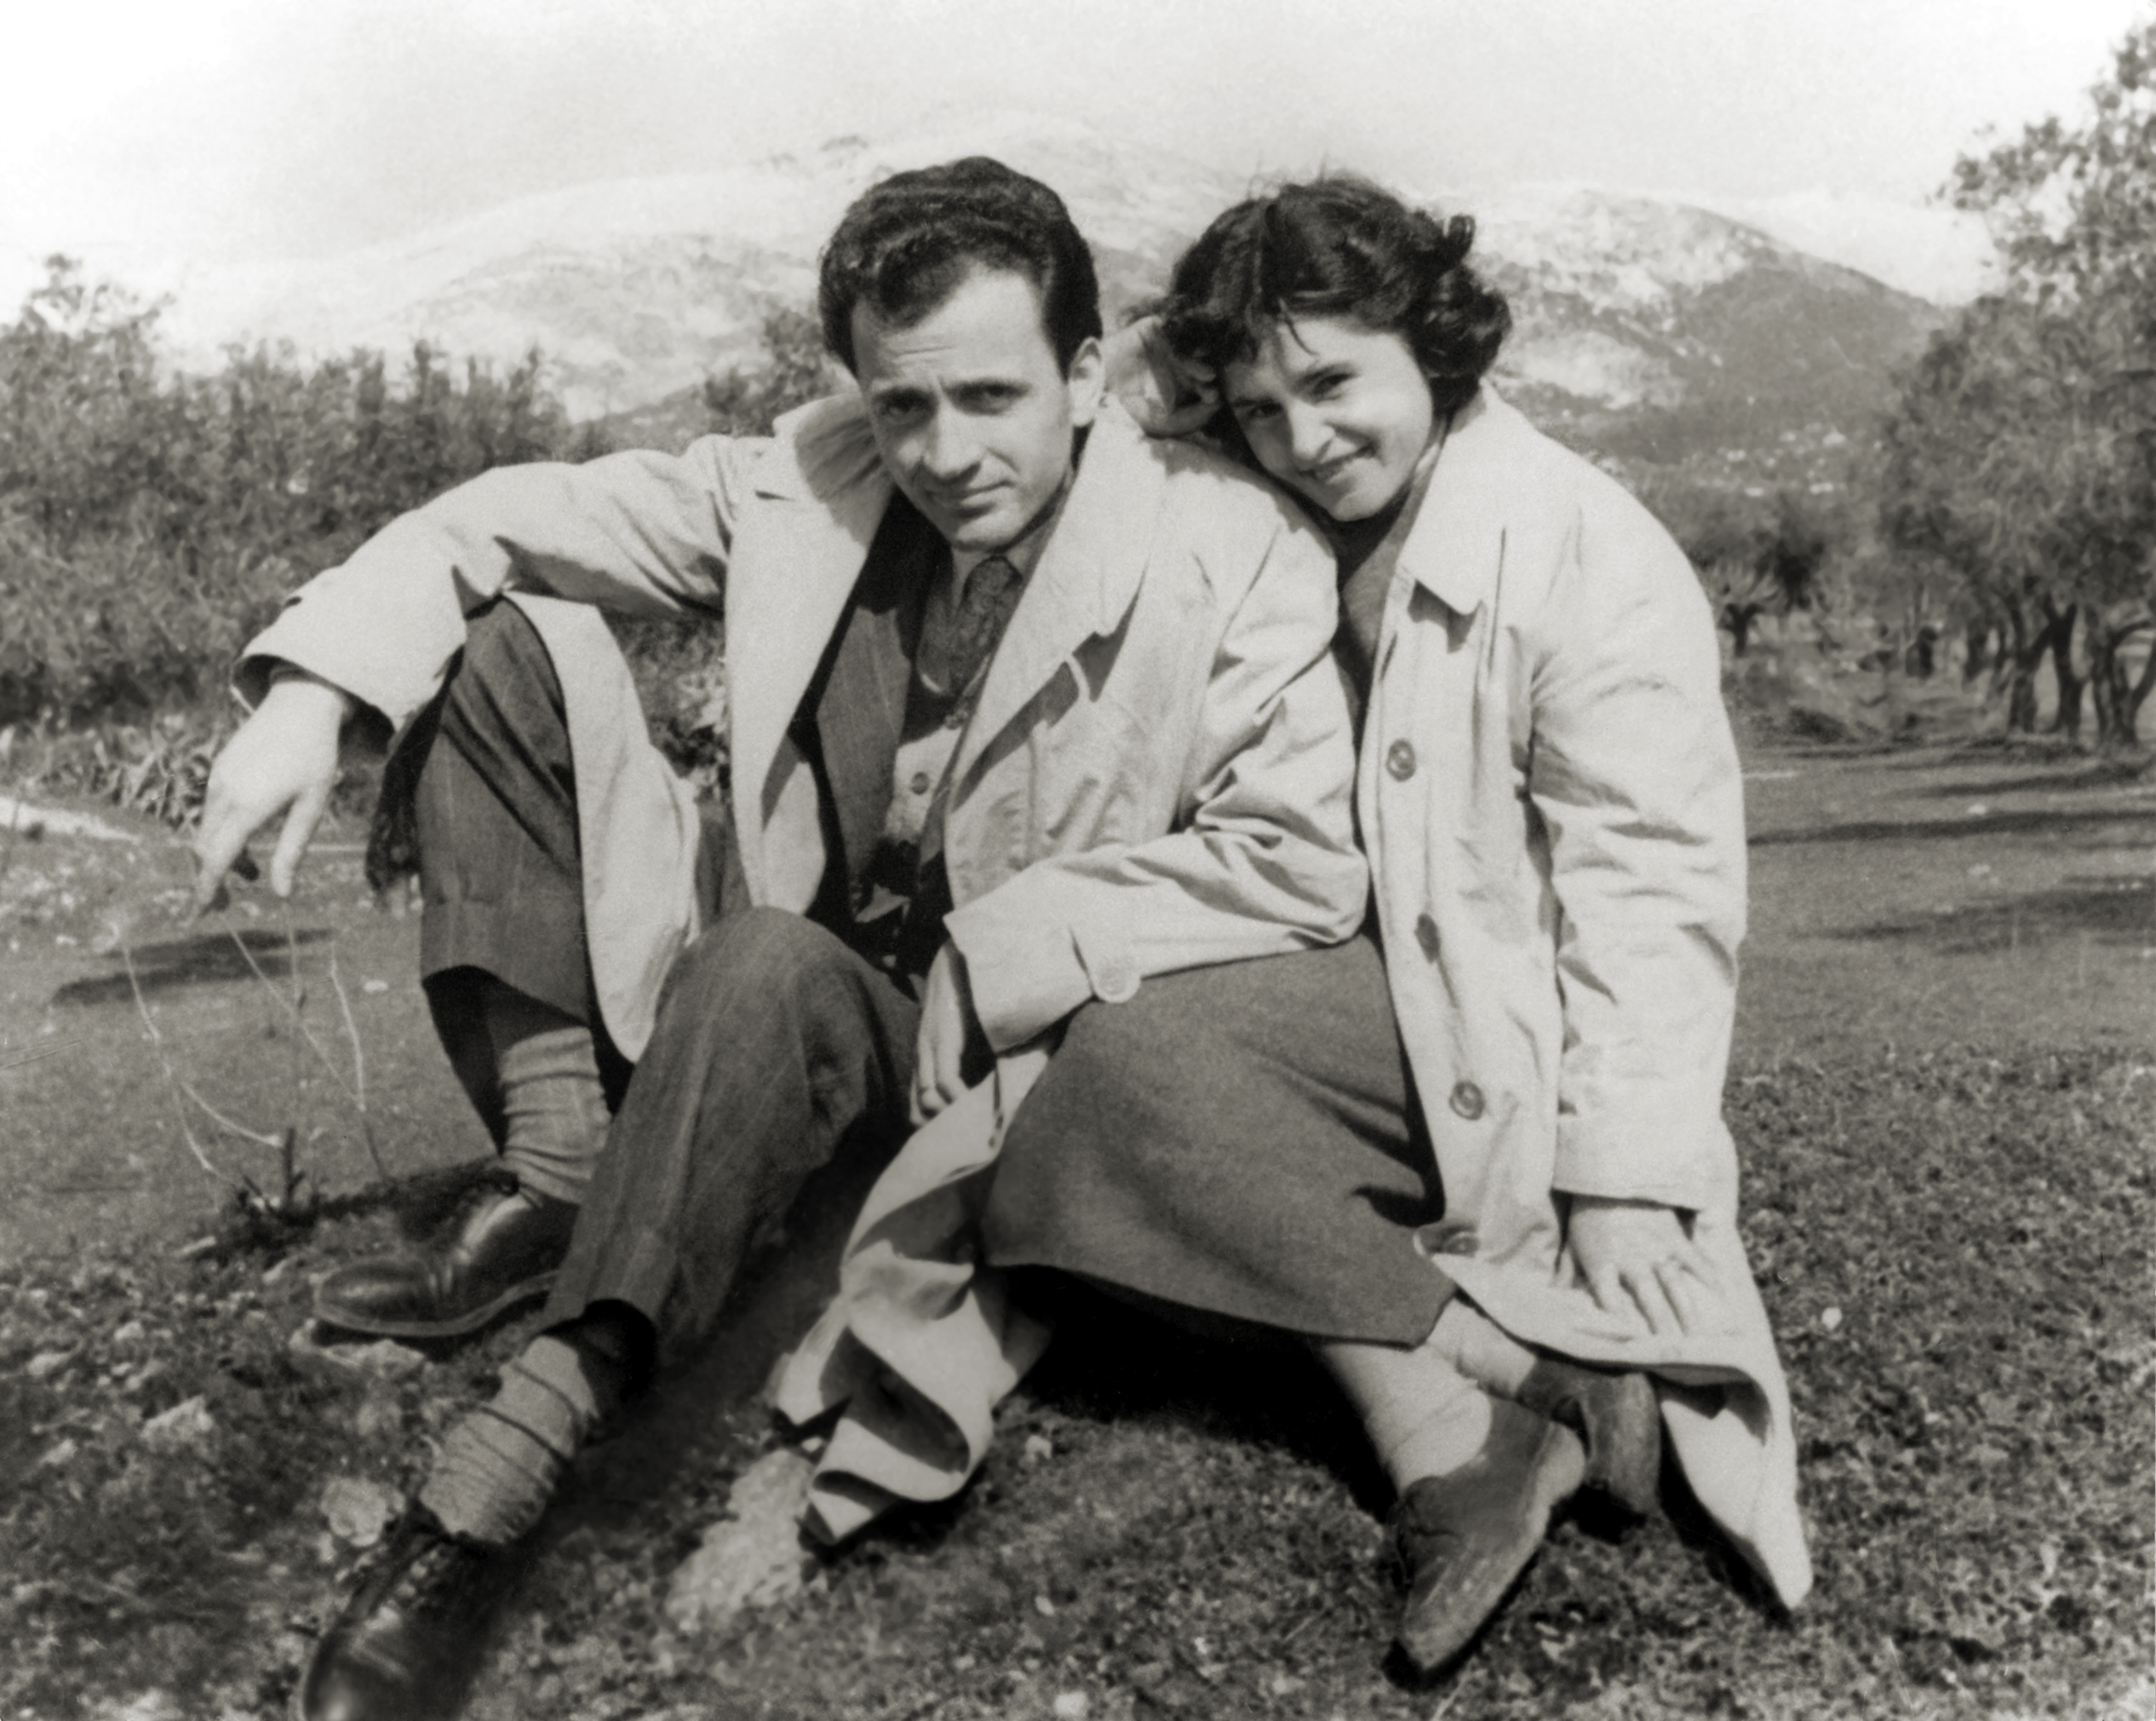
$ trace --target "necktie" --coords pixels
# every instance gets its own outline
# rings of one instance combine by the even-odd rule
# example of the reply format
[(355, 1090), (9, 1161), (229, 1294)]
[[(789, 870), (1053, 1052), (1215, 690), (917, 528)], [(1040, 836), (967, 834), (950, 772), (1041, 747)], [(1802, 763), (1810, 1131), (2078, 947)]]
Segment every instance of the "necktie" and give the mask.
[(945, 637), (924, 651), (921, 668), (926, 679), (955, 702), (946, 722), (954, 727), (962, 725), (971, 709), (975, 685), (1000, 639), (1023, 591), (1023, 577), (1009, 559), (998, 554), (986, 558), (973, 570)]

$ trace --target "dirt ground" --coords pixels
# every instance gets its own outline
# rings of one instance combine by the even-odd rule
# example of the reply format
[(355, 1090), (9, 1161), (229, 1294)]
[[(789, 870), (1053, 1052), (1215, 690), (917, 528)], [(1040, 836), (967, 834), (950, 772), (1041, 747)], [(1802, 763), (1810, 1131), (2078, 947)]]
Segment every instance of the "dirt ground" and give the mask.
[[(1762, 1604), (1672, 1493), (1670, 1513), (1619, 1547), (1562, 1529), (1466, 1672), (1433, 1693), (1401, 1686), (1381, 1668), (1393, 1603), (1377, 1554), (1383, 1489), (1314, 1375), (1101, 1314), (1013, 1401), (989, 1472), (954, 1506), (880, 1530), (800, 1598), (713, 1639), (680, 1633), (662, 1617), (669, 1579), (770, 1437), (752, 1387), (807, 1306), (798, 1286), (770, 1285), (703, 1370), (589, 1463), (527, 1579), (476, 1713), (491, 1717), (1288, 1716), (2126, 1714), (2150, 1702), (2151, 1334), (2147, 1251), (2156, 1129), (2156, 777), (2055, 750), (1975, 744), (1885, 749), (1756, 745), (1747, 749), (1753, 908), (1732, 1065), (1731, 1117), (1747, 1162), (1747, 1232), (1794, 1382), (1820, 1592), (1794, 1621)], [(417, 925), (367, 904), (354, 832), (334, 831), (289, 915), (259, 889), (216, 922), (175, 920), (186, 858), (165, 832), (98, 813), (136, 841), (18, 833), (0, 857), (0, 1545), (16, 1588), (0, 1601), (0, 1714), (223, 1718), (275, 1713), (353, 1555), (322, 1509), (333, 1478), (403, 1487), (449, 1408), (477, 1395), (521, 1329), (429, 1355), (417, 1375), (362, 1388), (301, 1378), (286, 1349), (311, 1276), (418, 1223), (440, 1178), (485, 1147), (435, 1047), (413, 971)], [(298, 1130), (298, 1160), (326, 1202), (318, 1224), (234, 1244), (223, 1191), (183, 1141), (160, 1049), (175, 1073), (250, 1131)], [(141, 1427), (198, 1396), (211, 1424), (187, 1477), (144, 1452)], [(223, 1131), (198, 1130), (217, 1170), (272, 1185), (278, 1155)], [(358, 1124), (332, 960), (363, 1053), (367, 1124)], [(136, 1384), (143, 1332), (172, 1336), (162, 1378)], [(110, 942), (121, 916), (136, 981)]]

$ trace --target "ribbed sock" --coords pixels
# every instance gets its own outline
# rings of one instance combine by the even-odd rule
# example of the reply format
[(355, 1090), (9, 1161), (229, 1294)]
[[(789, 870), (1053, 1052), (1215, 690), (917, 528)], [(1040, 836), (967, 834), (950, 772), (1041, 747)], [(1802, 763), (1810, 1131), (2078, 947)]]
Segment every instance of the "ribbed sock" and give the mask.
[(450, 1532), (498, 1547), (515, 1541), (537, 1526), (570, 1462), (619, 1399), (620, 1364), (574, 1340), (574, 1328), (540, 1335), (506, 1366), (495, 1396), (450, 1427), (418, 1499)]
[(1414, 1481), (1455, 1471), (1474, 1459), (1487, 1442), (1491, 1422), (1491, 1401), (1480, 1387), (1427, 1348), (1414, 1349), (1342, 1341), (1322, 1341), (1317, 1353), (1362, 1417), (1377, 1456), (1397, 1488), (1404, 1492)]
[(585, 1025), (504, 986), (490, 989), (484, 1007), (502, 1091), (506, 1128), (502, 1161), (525, 1188), (580, 1206), (606, 1137), (609, 1121), (592, 1032)]
[(1527, 1375), (1538, 1360), (1537, 1353), (1512, 1336), (1462, 1296), (1454, 1296), (1447, 1303), (1421, 1349), (1444, 1360), (1478, 1386), (1507, 1398), (1517, 1398)]

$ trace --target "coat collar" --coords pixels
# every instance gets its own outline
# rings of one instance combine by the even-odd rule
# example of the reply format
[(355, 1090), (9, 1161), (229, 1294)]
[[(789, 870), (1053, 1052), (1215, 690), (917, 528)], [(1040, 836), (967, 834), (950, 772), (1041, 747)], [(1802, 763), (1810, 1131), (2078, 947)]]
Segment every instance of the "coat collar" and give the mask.
[(1496, 587), (1512, 499), (1524, 453), (1522, 439), (1533, 434), (1522, 415), (1496, 396), (1486, 382), (1454, 418), (1399, 556), (1401, 568), (1455, 613), (1468, 614), (1489, 600)]
[(798, 703), (839, 624), (894, 489), (879, 462), (857, 397), (814, 402), (781, 420), (773, 439), (762, 446), (747, 476), (761, 505), (739, 510), (726, 597), (727, 667), (737, 795), (754, 786), (758, 802), (742, 802), (743, 818), (768, 814), (760, 800), (775, 788), (768, 776)]
[[(782, 418), (753, 469), (750, 482), (770, 506), (744, 512), (727, 588), (727, 648), (738, 786), (769, 790), (767, 776), (803, 694), (838, 626), (895, 487), (881, 466), (858, 397), (839, 397), (811, 403)], [(993, 659), (957, 761), (954, 783), (1081, 644), (1119, 627), (1140, 586), (1166, 483), (1159, 457), (1121, 408), (1108, 403), (1096, 419), (1067, 498)]]

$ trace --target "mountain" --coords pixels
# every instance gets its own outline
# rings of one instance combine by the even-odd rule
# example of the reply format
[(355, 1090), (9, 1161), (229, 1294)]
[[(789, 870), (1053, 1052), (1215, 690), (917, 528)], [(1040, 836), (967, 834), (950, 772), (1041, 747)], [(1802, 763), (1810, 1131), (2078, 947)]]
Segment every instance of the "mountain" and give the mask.
[[(187, 349), (205, 355), (238, 336), (290, 341), (303, 351), (403, 346), (422, 335), (449, 353), (511, 361), (536, 345), (548, 356), (554, 384), (576, 417), (637, 414), (695, 390), (706, 376), (761, 363), (760, 329), (771, 310), (811, 301), (817, 248), (852, 197), (893, 169), (973, 152), (993, 154), (1057, 187), (1095, 246), (1111, 317), (1158, 290), (1171, 260), (1214, 213), (1248, 192), (1249, 178), (1101, 134), (1079, 122), (1023, 115), (973, 116), (963, 127), (879, 141), (843, 136), (808, 155), (779, 155), (727, 172), (598, 184), (521, 201), (461, 223), (326, 263), (198, 274), (178, 283), (167, 325)], [(1941, 319), (1937, 307), (1721, 213), (1584, 187), (1527, 189), (1481, 202), (1478, 257), (1514, 303), (1517, 329), (1499, 365), (1499, 385), (1554, 433), (1621, 465), (1716, 462), (1778, 481), (1819, 469), (1825, 451), (1862, 433), (1887, 396), (1888, 374)]]
[(1866, 433), (1889, 397), (1891, 375), (1945, 318), (1939, 308), (1854, 270), (1798, 251), (1755, 228), (1703, 209), (1582, 189), (1530, 190), (1485, 204), (1479, 228), (1491, 275), (1512, 300), (1518, 330), (1499, 360), (1497, 382), (1538, 423), (1569, 443), (1625, 464), (1681, 465), (1715, 459), (1767, 482), (1817, 482), (1840, 461), (1832, 452)]

